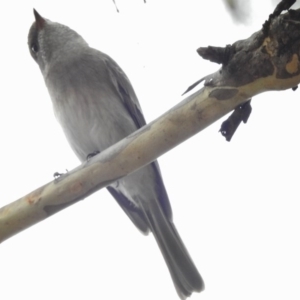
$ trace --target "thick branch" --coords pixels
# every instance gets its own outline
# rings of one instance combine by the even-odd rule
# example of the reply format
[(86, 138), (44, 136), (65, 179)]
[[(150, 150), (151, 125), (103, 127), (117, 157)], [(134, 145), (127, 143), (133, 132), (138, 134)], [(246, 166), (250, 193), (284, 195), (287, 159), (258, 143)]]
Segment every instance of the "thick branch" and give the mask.
[(93, 158), (76, 169), (45, 185), (24, 197), (0, 209), (0, 242), (34, 224), (71, 205), (120, 178), (149, 163), (209, 125), (249, 99), (262, 92), (272, 90), (282, 90), (294, 87), (300, 82), (300, 67), (298, 55), (300, 48), (300, 11), (293, 11), (292, 15), (287, 13), (271, 20), (267, 36), (262, 30), (254, 34), (247, 40), (239, 41), (232, 45), (232, 50), (226, 60), (226, 64), (219, 71), (206, 77), (204, 87), (194, 94), (188, 97), (161, 117)]

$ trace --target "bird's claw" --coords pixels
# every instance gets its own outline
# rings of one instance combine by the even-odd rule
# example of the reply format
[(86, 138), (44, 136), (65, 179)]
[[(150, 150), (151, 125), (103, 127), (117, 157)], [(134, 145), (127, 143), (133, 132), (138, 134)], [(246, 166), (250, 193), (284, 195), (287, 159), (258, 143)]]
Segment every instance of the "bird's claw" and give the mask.
[(101, 152), (97, 150), (93, 152), (89, 154), (88, 154), (86, 158), (88, 162), (92, 157), (93, 157), (100, 153)]

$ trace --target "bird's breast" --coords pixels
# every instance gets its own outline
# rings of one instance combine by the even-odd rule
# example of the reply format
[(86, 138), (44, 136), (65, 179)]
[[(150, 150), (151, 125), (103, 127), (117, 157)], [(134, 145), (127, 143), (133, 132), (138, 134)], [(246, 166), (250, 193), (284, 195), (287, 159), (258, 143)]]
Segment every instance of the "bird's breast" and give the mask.
[(47, 84), (53, 104), (54, 112), (72, 148), (81, 161), (85, 160), (88, 154), (96, 151), (100, 152), (124, 138), (137, 129), (133, 121), (116, 93), (107, 87), (100, 84), (95, 84), (95, 87), (80, 85), (75, 86), (71, 84), (60, 86), (50, 82)]

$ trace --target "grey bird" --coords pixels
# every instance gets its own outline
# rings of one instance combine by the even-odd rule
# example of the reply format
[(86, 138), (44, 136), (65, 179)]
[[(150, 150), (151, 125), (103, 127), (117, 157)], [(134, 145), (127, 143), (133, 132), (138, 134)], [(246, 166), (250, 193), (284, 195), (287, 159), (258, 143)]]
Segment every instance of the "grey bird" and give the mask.
[[(85, 161), (90, 154), (100, 152), (139, 129), (146, 124), (139, 102), (130, 81), (116, 62), (107, 55), (90, 47), (80, 35), (66, 26), (51, 21), (42, 17), (34, 10), (35, 21), (29, 31), (28, 42), (30, 53), (39, 66), (52, 100), (55, 115), (62, 128), (71, 147), (81, 162)], [(172, 221), (172, 212), (167, 193), (163, 182), (157, 161), (121, 179), (107, 187), (108, 190), (138, 229), (145, 234), (152, 232), (164, 257), (179, 297), (183, 299), (191, 295), (193, 291), (199, 292), (204, 289), (204, 284), (202, 279), (187, 251)]]

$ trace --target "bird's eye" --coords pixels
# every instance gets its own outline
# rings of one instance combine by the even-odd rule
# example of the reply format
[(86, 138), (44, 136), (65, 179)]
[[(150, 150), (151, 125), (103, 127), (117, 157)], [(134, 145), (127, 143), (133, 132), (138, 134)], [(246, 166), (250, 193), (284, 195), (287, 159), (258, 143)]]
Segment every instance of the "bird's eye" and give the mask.
[(31, 48), (32, 52), (37, 53), (39, 49), (38, 45), (36, 44), (32, 44)]

